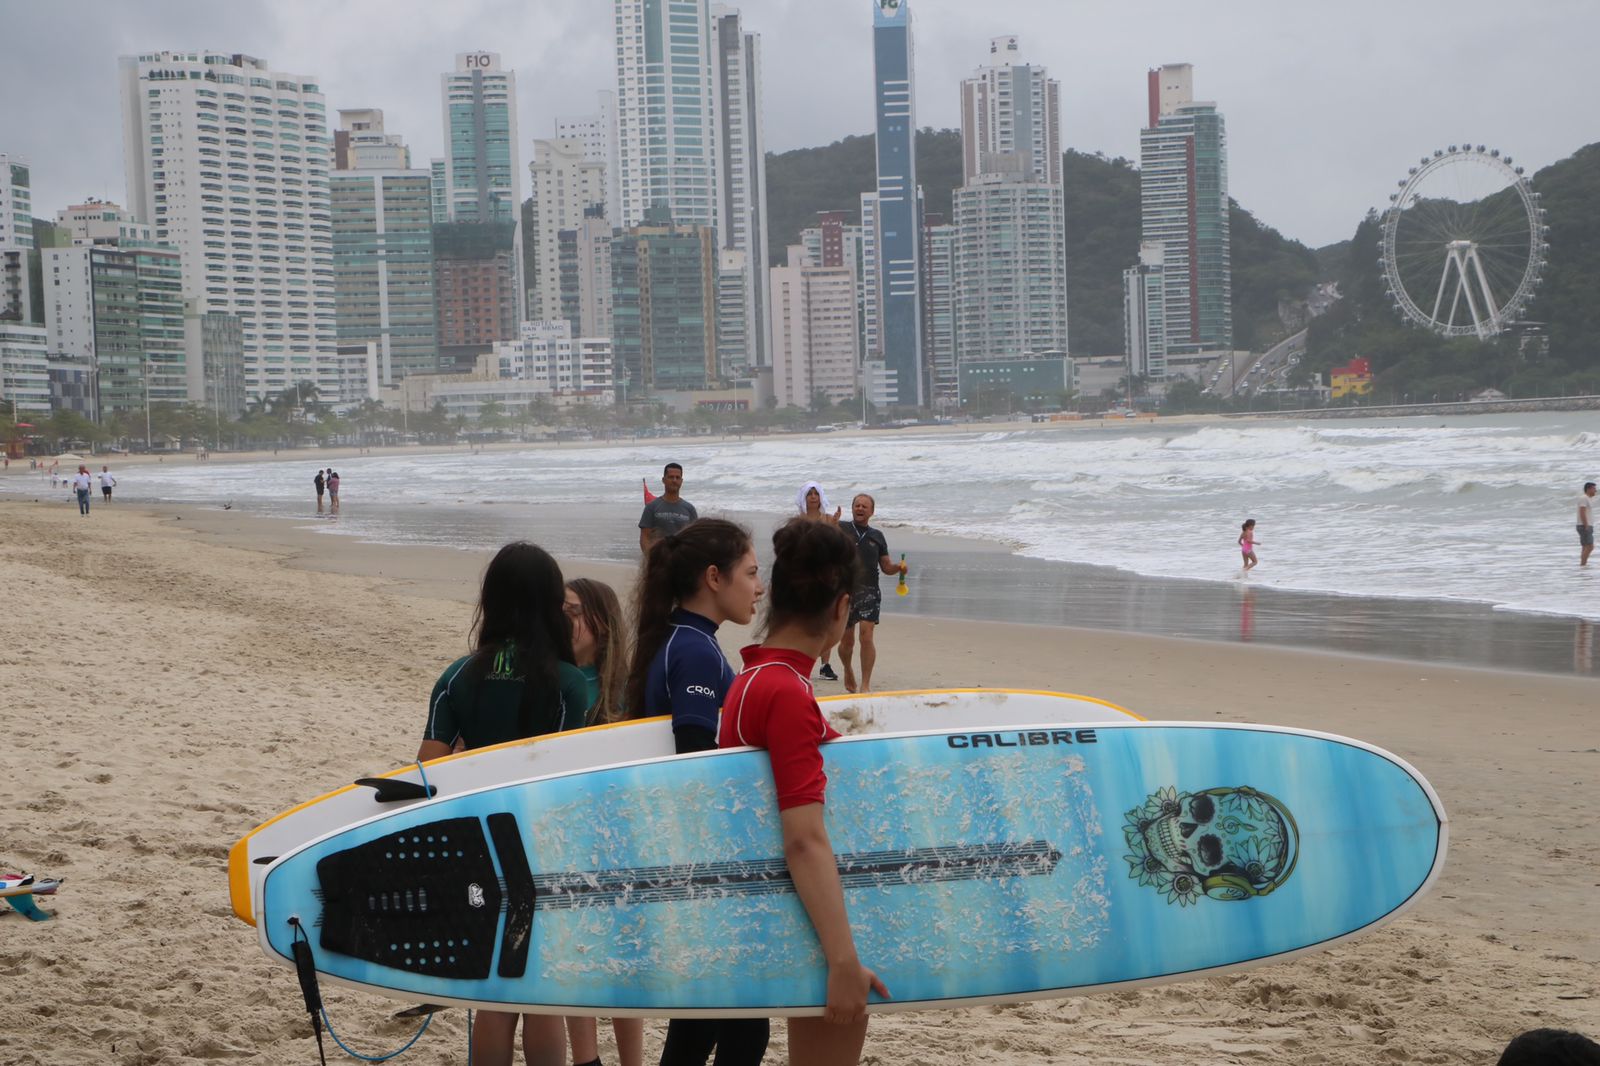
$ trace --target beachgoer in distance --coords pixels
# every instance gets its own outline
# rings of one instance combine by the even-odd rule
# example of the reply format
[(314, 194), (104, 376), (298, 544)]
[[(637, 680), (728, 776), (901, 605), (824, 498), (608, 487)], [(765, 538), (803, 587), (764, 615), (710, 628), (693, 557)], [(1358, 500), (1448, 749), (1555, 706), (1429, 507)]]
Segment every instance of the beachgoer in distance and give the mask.
[(675, 461), (665, 465), (663, 473), (664, 494), (645, 504), (639, 523), (639, 542), (641, 552), (647, 554), (656, 540), (674, 535), (699, 517), (695, 507), (680, 496), (683, 479), (683, 467)]
[[(716, 518), (693, 521), (673, 535), (656, 540), (649, 549), (635, 592), (636, 635), (625, 703), (630, 718), (670, 715), (678, 754), (716, 749), (719, 713), (734, 675), (714, 635), (722, 622), (749, 624), (763, 590), (750, 533), (734, 523)], [(671, 1019), (660, 1060), (662, 1066), (705, 1066), (715, 1048), (717, 1066), (754, 1066), (762, 1060), (771, 1035), (768, 1019)]]
[[(567, 582), (563, 609), (571, 624), (574, 660), (587, 683), (590, 702), (586, 718), (588, 725), (607, 724), (622, 720), (624, 693), (629, 665), (626, 630), (618, 597), (609, 584), (588, 578), (574, 578)], [(565, 1023), (575, 1066), (599, 1066), (597, 1021), (593, 1017), (568, 1017)], [(612, 1018), (612, 1025), (621, 1066), (643, 1066), (643, 1020), (638, 1018)]]
[(339, 509), (339, 499), (340, 478), (339, 474), (330, 468), (327, 473), (326, 486), (329, 498), (330, 510), (336, 513)]
[(117, 482), (115, 478), (109, 471), (108, 466), (103, 465), (102, 472), (98, 475), (103, 497), (103, 502), (109, 504), (112, 499), (112, 491)]
[(743, 669), (728, 693), (718, 739), (721, 747), (754, 746), (768, 750), (777, 799), (786, 863), (797, 892), (815, 931), (829, 971), (824, 1015), (788, 1019), (790, 1066), (852, 1066), (859, 1062), (867, 1027), (866, 1005), (871, 991), (888, 998), (888, 988), (857, 956), (834, 853), (823, 815), (827, 780), (819, 745), (840, 736), (827, 724), (808, 680), (816, 655), (842, 637), (856, 583), (857, 549), (847, 534), (831, 524), (793, 519), (773, 534), (775, 552), (763, 643), (742, 649)]
[[(840, 528), (856, 540), (859, 567), (846, 626), (839, 648), (844, 671), (845, 688), (849, 692), (870, 692), (872, 674), (876, 661), (875, 628), (880, 623), (882, 596), (878, 575), (898, 575), (908, 573), (905, 564), (894, 562), (891, 558), (884, 534), (869, 524), (875, 512), (875, 499), (868, 493), (858, 493), (852, 501), (852, 522)], [(859, 630), (861, 647), (861, 667), (859, 689), (853, 667), (854, 636)]]
[(1594, 499), (1596, 492), (1596, 483), (1586, 481), (1578, 501), (1577, 520), (1577, 530), (1581, 547), (1580, 566), (1586, 566), (1594, 547), (1594, 532), (1596, 509)]
[[(799, 514), (807, 520), (829, 522), (837, 525), (843, 510), (836, 506), (830, 515), (828, 509), (829, 505), (825, 492), (817, 481), (809, 481), (797, 492), (796, 507)], [(838, 681), (839, 677), (831, 665), (830, 658), (832, 646), (822, 650), (818, 672), (818, 677), (830, 681)]]
[[(434, 686), (418, 761), (440, 758), (458, 749), (471, 749), (584, 726), (588, 702), (587, 684), (573, 660), (571, 629), (563, 610), (565, 588), (558, 563), (542, 549), (525, 541), (504, 545), (485, 570), (473, 627), (473, 652), (447, 666)], [(518, 1014), (483, 1011), (474, 1016), (472, 1066), (510, 1066), (514, 1052)], [(523, 1015), (523, 1047), (527, 1062), (539, 1066), (566, 1066), (566, 1031), (560, 1015)]]
[(1257, 565), (1257, 559), (1254, 549), (1257, 543), (1254, 539), (1256, 520), (1252, 518), (1242, 523), (1240, 535), (1237, 542), (1241, 551), (1243, 563), (1243, 571), (1247, 572)]
[(81, 515), (87, 516), (90, 512), (90, 498), (92, 486), (92, 479), (86, 466), (80, 464), (77, 475), (73, 479), (71, 485), (77, 497)]
[(319, 514), (322, 510), (325, 484), (325, 471), (320, 468), (314, 479), (314, 484), (317, 501), (317, 507)]

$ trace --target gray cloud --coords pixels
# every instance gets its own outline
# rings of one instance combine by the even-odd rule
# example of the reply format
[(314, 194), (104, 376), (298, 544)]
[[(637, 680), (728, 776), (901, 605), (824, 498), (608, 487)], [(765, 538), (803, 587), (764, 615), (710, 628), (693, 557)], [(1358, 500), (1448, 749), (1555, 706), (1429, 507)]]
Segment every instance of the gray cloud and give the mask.
[[(919, 125), (956, 125), (959, 80), (985, 59), (989, 37), (1020, 33), (1025, 59), (1045, 64), (1062, 83), (1064, 141), (1074, 148), (1136, 158), (1146, 67), (1179, 60), (1195, 63), (1197, 96), (1217, 101), (1229, 121), (1231, 192), (1264, 221), (1314, 246), (1345, 238), (1368, 206), (1380, 206), (1409, 163), (1432, 148), (1469, 140), (1498, 146), (1534, 169), (1600, 137), (1585, 75), (1592, 41), (1600, 38), (1600, 7), (1589, 0), (1539, 0), (1521, 5), (1467, 0), (1352, 0), (1326, 5), (1240, 0), (1015, 0), (1003, 5), (957, 0), (911, 0), (916, 16)], [(555, 116), (587, 113), (612, 77), (610, 3), (504, 0), (223, 3), (176, 0), (121, 2), (3, 0), (0, 17), (8, 29), (0, 50), (0, 151), (28, 157), (34, 168), (36, 212), (43, 216), (87, 196), (124, 199), (115, 58), (140, 51), (212, 48), (258, 55), (283, 70), (317, 76), (331, 108), (382, 107), (390, 129), (406, 137), (418, 167), (441, 150), (439, 77), (459, 50), (496, 49), (518, 73), (521, 150), (552, 132)], [(762, 0), (742, 5), (748, 27), (763, 34), (768, 147), (781, 152), (871, 130), (869, 0)]]

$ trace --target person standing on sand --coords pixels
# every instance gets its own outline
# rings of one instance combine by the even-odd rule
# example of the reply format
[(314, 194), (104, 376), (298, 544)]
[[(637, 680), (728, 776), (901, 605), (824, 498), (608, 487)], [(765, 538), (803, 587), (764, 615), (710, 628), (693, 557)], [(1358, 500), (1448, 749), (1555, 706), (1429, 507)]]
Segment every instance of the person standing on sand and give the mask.
[[(870, 494), (858, 493), (852, 501), (852, 523), (840, 527), (855, 539), (859, 560), (859, 565), (846, 626), (839, 647), (844, 673), (845, 688), (849, 692), (869, 692), (876, 658), (875, 629), (880, 622), (882, 596), (878, 574), (895, 575), (907, 573), (906, 564), (894, 562), (891, 558), (884, 533), (869, 525), (875, 511), (875, 500)], [(861, 645), (861, 671), (859, 689), (853, 667), (854, 635), (859, 628)]]
[(1596, 484), (1592, 482), (1586, 482), (1578, 501), (1577, 518), (1577, 530), (1581, 547), (1580, 566), (1586, 566), (1594, 547), (1595, 504)]
[(1257, 560), (1254, 549), (1255, 545), (1254, 534), (1256, 520), (1252, 518), (1242, 523), (1240, 535), (1237, 542), (1241, 551), (1243, 563), (1243, 569), (1246, 573), (1257, 565)]
[(109, 504), (112, 499), (112, 491), (117, 482), (115, 478), (109, 471), (108, 466), (103, 465), (99, 478), (104, 503)]
[(320, 468), (314, 479), (314, 484), (317, 502), (317, 509), (319, 513), (323, 510), (323, 500), (325, 484), (325, 471)]
[(698, 517), (696, 508), (680, 496), (683, 479), (683, 467), (674, 461), (665, 465), (663, 473), (664, 494), (645, 504), (639, 523), (639, 546), (642, 554), (648, 554), (652, 545), (659, 539), (673, 536)]
[[(473, 632), (473, 652), (449, 665), (434, 684), (424, 735), (416, 755), (419, 762), (485, 746), (584, 727), (588, 705), (587, 683), (574, 662), (571, 625), (563, 610), (565, 587), (559, 565), (547, 552), (529, 542), (514, 542), (501, 548), (484, 572)], [(480, 1010), (472, 1022), (473, 1066), (512, 1066), (519, 1014)], [(566, 1066), (567, 1031), (560, 1015), (521, 1015), (523, 1051), (529, 1066)]]
[[(843, 509), (835, 507), (830, 515), (828, 511), (828, 501), (824, 491), (818, 482), (809, 481), (797, 492), (796, 505), (798, 514), (809, 521), (827, 522), (837, 526)], [(832, 646), (823, 649), (817, 676), (826, 681), (838, 681), (839, 677), (832, 667), (830, 659)]]
[(87, 516), (90, 512), (90, 498), (92, 486), (92, 479), (86, 466), (80, 464), (78, 471), (71, 484), (76, 494), (80, 510), (80, 515)]
[(336, 513), (339, 509), (339, 497), (340, 477), (337, 472), (329, 468), (326, 484), (330, 502), (330, 510)]

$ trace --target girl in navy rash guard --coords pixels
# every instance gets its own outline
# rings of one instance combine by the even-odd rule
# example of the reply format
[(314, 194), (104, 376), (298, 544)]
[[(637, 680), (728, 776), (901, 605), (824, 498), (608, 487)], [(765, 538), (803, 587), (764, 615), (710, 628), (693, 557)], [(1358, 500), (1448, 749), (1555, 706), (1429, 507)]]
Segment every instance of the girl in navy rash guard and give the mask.
[[(678, 754), (717, 748), (719, 712), (734, 675), (716, 640), (717, 627), (727, 621), (748, 625), (763, 590), (750, 533), (738, 525), (721, 519), (698, 519), (672, 537), (655, 540), (648, 552), (635, 594), (636, 636), (625, 704), (631, 718), (670, 715)], [(768, 1020), (758, 1019), (671, 1019), (661, 1059), (662, 1066), (705, 1066), (715, 1048), (717, 1066), (758, 1066), (771, 1036)]]
[(859, 564), (856, 546), (837, 526), (798, 517), (774, 533), (775, 556), (763, 643), (742, 649), (745, 667), (728, 693), (718, 737), (722, 747), (756, 746), (769, 753), (784, 843), (784, 857), (797, 892), (813, 926), (829, 970), (824, 1015), (788, 1019), (790, 1066), (854, 1066), (859, 1062), (866, 1034), (868, 994), (889, 995), (884, 985), (857, 957), (834, 853), (823, 816), (827, 780), (820, 745), (837, 737), (816, 703), (808, 677), (818, 654), (839, 640), (846, 625)]

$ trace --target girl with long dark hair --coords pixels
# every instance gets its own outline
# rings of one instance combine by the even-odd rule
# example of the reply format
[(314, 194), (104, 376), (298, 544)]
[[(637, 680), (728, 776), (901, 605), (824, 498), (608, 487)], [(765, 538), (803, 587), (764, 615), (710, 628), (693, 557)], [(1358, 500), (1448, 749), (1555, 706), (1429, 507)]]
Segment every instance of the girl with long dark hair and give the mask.
[(790, 1018), (788, 1026), (790, 1066), (852, 1066), (859, 1062), (867, 1027), (866, 1005), (871, 991), (887, 998), (885, 985), (857, 957), (834, 854), (824, 820), (826, 778), (820, 745), (837, 737), (815, 701), (809, 678), (818, 654), (839, 640), (846, 625), (859, 562), (856, 544), (835, 525), (796, 517), (774, 533), (775, 560), (772, 569), (763, 643), (743, 649), (744, 668), (728, 692), (720, 725), (720, 747), (756, 746), (769, 752), (788, 870), (817, 935), (829, 971), (824, 1016)]
[[(734, 675), (714, 636), (722, 622), (750, 623), (763, 590), (750, 533), (736, 524), (721, 519), (698, 519), (670, 537), (656, 540), (649, 548), (635, 593), (636, 635), (625, 704), (630, 717), (671, 716), (677, 753), (715, 749), (720, 709)], [(755, 1066), (763, 1057), (771, 1034), (767, 1019), (671, 1019), (661, 1059), (662, 1066), (704, 1066), (715, 1048), (717, 1066)]]
[[(584, 726), (589, 705), (586, 681), (574, 663), (571, 628), (563, 609), (565, 589), (559, 565), (546, 551), (530, 543), (516, 542), (504, 545), (485, 570), (473, 625), (472, 652), (448, 666), (434, 685), (424, 736), (416, 758), (424, 761), (467, 750)], [(475, 1015), (472, 1066), (510, 1066), (514, 1051), (518, 1014), (484, 1011)], [(529, 1066), (565, 1066), (567, 1041), (561, 1016), (523, 1015), (523, 1049)]]

